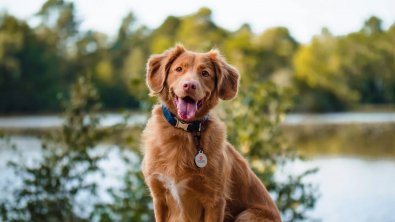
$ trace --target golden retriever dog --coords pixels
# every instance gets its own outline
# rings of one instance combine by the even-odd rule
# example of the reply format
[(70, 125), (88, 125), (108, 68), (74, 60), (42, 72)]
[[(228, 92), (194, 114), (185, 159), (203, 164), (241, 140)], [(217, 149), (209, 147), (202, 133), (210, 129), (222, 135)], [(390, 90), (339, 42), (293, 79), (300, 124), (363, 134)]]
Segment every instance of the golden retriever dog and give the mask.
[(226, 140), (226, 129), (223, 123), (210, 111), (218, 104), (219, 100), (230, 100), (236, 96), (239, 82), (239, 73), (234, 67), (226, 63), (217, 50), (213, 50), (207, 53), (196, 53), (188, 51), (181, 45), (177, 45), (161, 54), (151, 56), (148, 61), (146, 79), (152, 95), (158, 95), (162, 105), (155, 106), (142, 136), (142, 141), (144, 157), (142, 165), (144, 176), (153, 198), (155, 217), (157, 222), (172, 221), (188, 221), (220, 222), (225, 221), (248, 222), (276, 222), (281, 220), (279, 211), (264, 186), (248, 166), (246, 160)]

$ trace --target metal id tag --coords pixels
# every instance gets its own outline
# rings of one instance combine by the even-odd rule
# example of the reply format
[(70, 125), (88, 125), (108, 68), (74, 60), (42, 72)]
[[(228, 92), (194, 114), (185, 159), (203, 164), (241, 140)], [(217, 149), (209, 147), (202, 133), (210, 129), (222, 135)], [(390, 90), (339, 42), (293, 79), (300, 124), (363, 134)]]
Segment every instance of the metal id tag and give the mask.
[(202, 150), (199, 150), (197, 154), (195, 155), (194, 160), (195, 164), (198, 168), (202, 168), (206, 166), (207, 162), (207, 158), (205, 154), (204, 154)]

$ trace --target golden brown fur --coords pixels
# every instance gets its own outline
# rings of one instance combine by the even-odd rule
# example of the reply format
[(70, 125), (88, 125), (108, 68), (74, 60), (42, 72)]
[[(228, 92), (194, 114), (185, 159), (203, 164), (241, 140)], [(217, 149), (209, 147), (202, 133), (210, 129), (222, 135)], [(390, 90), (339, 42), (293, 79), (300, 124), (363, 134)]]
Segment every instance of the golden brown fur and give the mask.
[[(202, 136), (201, 140), (204, 152), (208, 159), (207, 164), (204, 168), (197, 168), (194, 163), (197, 143), (194, 132), (189, 132), (176, 128), (168, 123), (163, 114), (161, 106), (155, 106), (143, 134), (143, 150), (144, 154), (143, 171), (153, 199), (156, 221), (160, 222), (165, 221), (258, 221), (281, 221), (279, 212), (264, 186), (250, 169), (244, 159), (226, 140), (226, 132), (224, 124), (211, 112), (208, 121), (202, 126)], [(161, 101), (168, 107), (171, 112), (181, 119), (173, 102), (174, 98), (174, 93), (178, 96), (190, 96), (197, 101), (205, 97), (203, 106), (189, 121), (194, 121), (204, 118), (217, 103), (219, 99), (228, 100), (236, 97), (239, 77), (237, 70), (225, 62), (216, 50), (205, 53), (193, 53), (185, 50), (180, 44), (160, 55), (152, 56), (148, 62), (147, 73), (147, 83), (153, 95), (158, 95)], [(189, 94), (180, 89), (182, 81), (193, 80), (198, 84), (195, 92)], [(202, 70), (206, 70), (210, 75), (206, 77), (201, 75)], [(182, 72), (175, 71), (177, 67), (182, 67)]]

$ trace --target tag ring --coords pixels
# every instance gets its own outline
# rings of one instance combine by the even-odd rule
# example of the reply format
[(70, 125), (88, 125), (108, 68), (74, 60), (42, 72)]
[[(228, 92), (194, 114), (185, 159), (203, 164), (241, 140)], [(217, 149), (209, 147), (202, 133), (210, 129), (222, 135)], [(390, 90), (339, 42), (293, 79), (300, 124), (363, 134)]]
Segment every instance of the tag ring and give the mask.
[(198, 152), (202, 152), (203, 150), (203, 146), (199, 143), (196, 148), (198, 151)]

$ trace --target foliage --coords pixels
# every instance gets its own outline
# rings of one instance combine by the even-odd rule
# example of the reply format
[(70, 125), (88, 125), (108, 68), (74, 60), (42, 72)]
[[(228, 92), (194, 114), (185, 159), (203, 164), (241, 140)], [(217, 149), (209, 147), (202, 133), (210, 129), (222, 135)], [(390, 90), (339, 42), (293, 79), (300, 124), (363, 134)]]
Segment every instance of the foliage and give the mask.
[(0, 16), (0, 113), (17, 112), (15, 111), (24, 112), (58, 110), (59, 106), (56, 97), (56, 93), (65, 91), (68, 85), (64, 85), (64, 73), (61, 73), (59, 65), (63, 59), (56, 54), (55, 46), (47, 39), (42, 38), (38, 35), (24, 21), (20, 21), (6, 13)]
[[(43, 139), (42, 148), (42, 160), (38, 160), (35, 164), (27, 164), (21, 159), (9, 163), (18, 177), (22, 179), (22, 186), (14, 191), (12, 200), (0, 200), (2, 221), (85, 221), (102, 216), (100, 221), (106, 221), (104, 212), (99, 211), (100, 207), (93, 209), (95, 204), (103, 208), (108, 206), (101, 201), (98, 195), (96, 182), (88, 179), (94, 175), (103, 173), (98, 163), (106, 157), (106, 152), (102, 154), (96, 150), (97, 145), (115, 134), (124, 131), (125, 123), (106, 128), (99, 127), (100, 119), (97, 113), (101, 107), (97, 90), (93, 86), (89, 77), (80, 77), (76, 83), (71, 87), (69, 102), (64, 103), (65, 110), (63, 115), (65, 122), (60, 132), (54, 132)], [(141, 169), (136, 167), (130, 168), (125, 176), (125, 187), (120, 191), (113, 189), (109, 191), (115, 199), (114, 203), (109, 206), (118, 217), (118, 222), (133, 219), (138, 219), (145, 215), (146, 220), (150, 220), (149, 198), (143, 185)]]
[(385, 103), (389, 104), (395, 102), (394, 98), (395, 92), (393, 91), (395, 82), (395, 56), (394, 25), (387, 31), (382, 30), (381, 25), (381, 21), (376, 17), (371, 17), (359, 32), (353, 33), (346, 36), (335, 37), (330, 34), (328, 30), (324, 29), (322, 35), (315, 37), (309, 45), (300, 48), (294, 58), (296, 85), (300, 92), (300, 103), (299, 108), (309, 109), (317, 111), (325, 111), (342, 110), (352, 107), (359, 103), (365, 104), (370, 103), (372, 104)]
[(307, 184), (302, 181), (304, 177), (317, 171), (314, 169), (310, 170), (301, 175), (295, 176), (290, 175), (287, 181), (282, 181), (277, 178), (275, 174), (287, 163), (292, 163), (293, 160), (302, 158), (286, 143), (278, 126), (285, 118), (285, 111), (289, 110), (293, 105), (292, 96), (294, 92), (291, 88), (283, 88), (271, 82), (257, 82), (247, 87), (242, 87), (237, 97), (231, 103), (223, 103), (221, 107), (228, 129), (228, 139), (235, 147), (242, 154), (249, 160), (250, 166), (255, 173), (261, 180), (264, 184), (269, 192), (274, 196), (276, 203), (283, 216), (283, 221), (294, 221), (306, 219), (306, 211), (313, 208), (318, 197), (317, 188), (311, 184)]
[(125, 174), (123, 180), (123, 187), (117, 190), (112, 188), (109, 189), (109, 193), (114, 199), (113, 203), (101, 204), (96, 205), (95, 211), (92, 215), (92, 218), (101, 218), (98, 220), (102, 222), (119, 221), (152, 221), (154, 217), (153, 211), (150, 207), (152, 204), (152, 200), (147, 192), (148, 190), (145, 184), (144, 176), (140, 169), (141, 163), (140, 161), (133, 162), (126, 158), (124, 159), (127, 164), (132, 165), (132, 169)]

